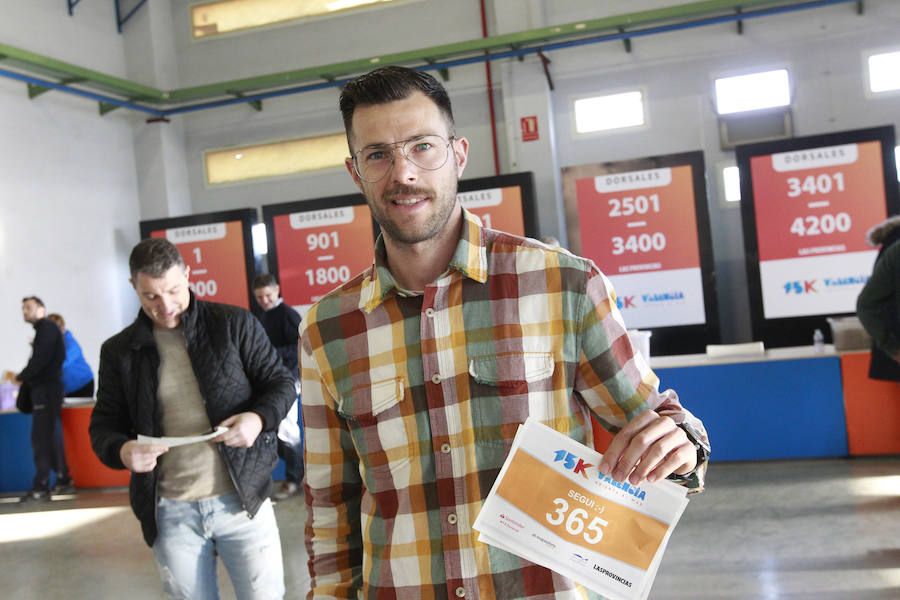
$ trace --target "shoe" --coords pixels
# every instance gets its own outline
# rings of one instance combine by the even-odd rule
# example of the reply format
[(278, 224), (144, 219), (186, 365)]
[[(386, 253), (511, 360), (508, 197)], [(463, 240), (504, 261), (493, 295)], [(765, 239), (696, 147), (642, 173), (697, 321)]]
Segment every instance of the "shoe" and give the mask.
[(46, 489), (36, 488), (28, 491), (18, 500), (22, 503), (50, 501), (50, 492)]
[(278, 501), (285, 500), (300, 493), (300, 486), (294, 482), (284, 481), (277, 492), (272, 495), (272, 499)]
[(52, 495), (70, 495), (75, 493), (76, 489), (70, 477), (65, 479), (61, 479), (56, 481), (55, 485), (51, 488), (50, 493)]

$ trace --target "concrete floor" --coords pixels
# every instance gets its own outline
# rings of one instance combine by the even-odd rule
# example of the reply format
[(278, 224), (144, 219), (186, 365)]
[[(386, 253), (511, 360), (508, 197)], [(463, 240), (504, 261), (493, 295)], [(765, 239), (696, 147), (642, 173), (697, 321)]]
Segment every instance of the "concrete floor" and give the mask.
[[(900, 600), (900, 457), (864, 458), (712, 464), (706, 493), (693, 497), (671, 539), (649, 598), (656, 600), (718, 599), (731, 600), (787, 599), (792, 600)], [(127, 495), (122, 490), (82, 491), (76, 497), (28, 507), (0, 498), (0, 589), (4, 600), (64, 598), (149, 600), (163, 598), (152, 555), (141, 539), (138, 525), (127, 506)], [(308, 585), (303, 538), (305, 508), (301, 496), (276, 504), (284, 551), (288, 599), (304, 598)], [(219, 570), (224, 599), (235, 598), (226, 575)]]

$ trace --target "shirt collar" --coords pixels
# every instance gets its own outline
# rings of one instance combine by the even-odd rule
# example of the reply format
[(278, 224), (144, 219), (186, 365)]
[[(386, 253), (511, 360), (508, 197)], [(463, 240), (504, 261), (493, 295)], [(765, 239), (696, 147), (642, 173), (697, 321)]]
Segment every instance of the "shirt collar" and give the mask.
[[(480, 219), (475, 215), (462, 208), (463, 219), (459, 241), (451, 258), (446, 272), (452, 269), (479, 283), (486, 283), (488, 274), (487, 253)], [(360, 308), (369, 313), (382, 303), (390, 292), (394, 292), (400, 296), (415, 296), (416, 292), (403, 289), (396, 281), (388, 266), (383, 234), (379, 234), (375, 244), (375, 258), (371, 269), (363, 280), (360, 299)]]

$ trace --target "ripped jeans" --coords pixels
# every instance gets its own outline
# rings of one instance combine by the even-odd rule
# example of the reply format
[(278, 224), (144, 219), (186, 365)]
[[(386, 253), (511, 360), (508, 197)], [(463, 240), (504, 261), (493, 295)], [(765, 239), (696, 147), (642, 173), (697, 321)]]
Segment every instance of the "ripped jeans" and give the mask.
[(233, 584), (238, 600), (277, 600), (283, 598), (285, 592), (280, 539), (272, 505), (268, 498), (252, 520), (243, 509), (236, 493), (232, 493), (199, 501), (189, 502), (160, 498), (157, 506), (158, 536), (152, 548), (167, 595), (178, 600), (216, 600), (220, 598), (218, 589), (216, 556), (220, 555)]

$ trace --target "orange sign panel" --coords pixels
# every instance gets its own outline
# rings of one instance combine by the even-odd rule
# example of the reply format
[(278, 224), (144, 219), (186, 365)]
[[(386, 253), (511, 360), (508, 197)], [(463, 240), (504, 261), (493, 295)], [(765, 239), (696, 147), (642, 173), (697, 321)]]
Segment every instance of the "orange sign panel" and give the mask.
[(243, 234), (243, 225), (241, 221), (229, 221), (172, 228), (150, 232), (151, 237), (159, 237), (166, 238), (178, 247), (186, 266), (190, 268), (189, 283), (197, 299), (234, 305), (249, 309), (249, 297), (245, 264), (245, 250)]

